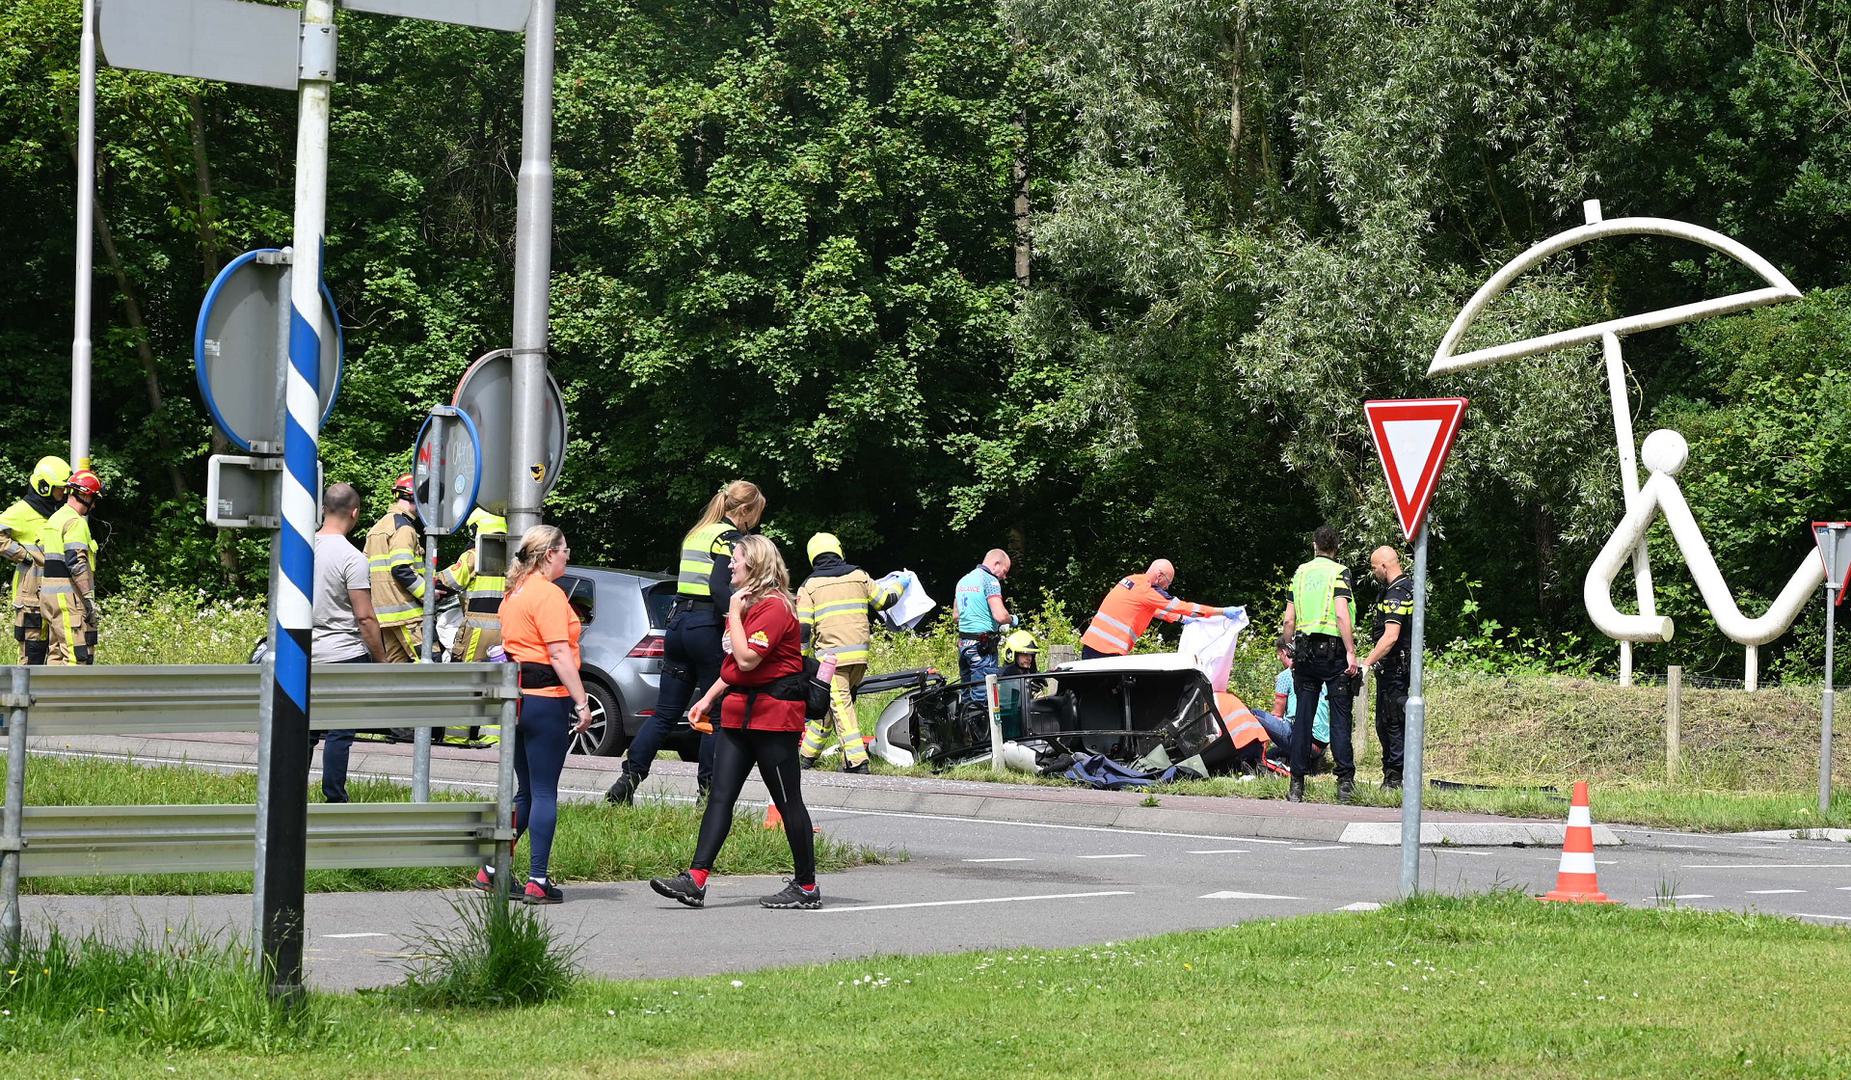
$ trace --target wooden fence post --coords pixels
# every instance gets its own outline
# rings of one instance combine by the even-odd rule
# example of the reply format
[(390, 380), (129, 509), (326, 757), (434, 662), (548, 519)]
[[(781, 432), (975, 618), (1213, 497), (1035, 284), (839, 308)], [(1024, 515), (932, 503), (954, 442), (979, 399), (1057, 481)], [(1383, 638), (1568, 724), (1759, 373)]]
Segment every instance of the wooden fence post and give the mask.
[(1676, 782), (1680, 752), (1680, 740), (1682, 675), (1681, 666), (1671, 664), (1667, 669), (1666, 772), (1668, 782)]

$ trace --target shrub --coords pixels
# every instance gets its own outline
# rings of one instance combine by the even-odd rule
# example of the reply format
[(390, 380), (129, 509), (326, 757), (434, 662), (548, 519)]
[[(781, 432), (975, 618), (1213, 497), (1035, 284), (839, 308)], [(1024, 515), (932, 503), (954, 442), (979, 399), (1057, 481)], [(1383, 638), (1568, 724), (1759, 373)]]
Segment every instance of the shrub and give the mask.
[(539, 1004), (566, 994), (582, 976), (577, 961), (579, 946), (561, 944), (550, 925), (529, 907), (497, 902), (489, 898), (466, 897), (450, 902), (459, 919), (458, 929), (448, 932), (422, 926), (412, 948), (417, 958), (407, 967), (407, 979), (394, 993), (406, 1003), (420, 1006), (501, 1007)]

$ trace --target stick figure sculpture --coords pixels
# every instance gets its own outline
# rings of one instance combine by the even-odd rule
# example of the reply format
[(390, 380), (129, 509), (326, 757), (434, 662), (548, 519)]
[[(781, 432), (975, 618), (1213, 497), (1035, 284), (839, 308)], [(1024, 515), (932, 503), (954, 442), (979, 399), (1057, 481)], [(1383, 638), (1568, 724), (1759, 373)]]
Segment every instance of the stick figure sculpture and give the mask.
[(1646, 436), (1640, 456), (1650, 475), (1589, 570), (1584, 581), (1584, 603), (1594, 624), (1609, 637), (1622, 641), (1665, 642), (1672, 639), (1675, 627), (1672, 619), (1648, 613), (1631, 615), (1619, 612), (1611, 601), (1612, 585), (1631, 553), (1642, 545), (1647, 531), (1658, 513), (1663, 514), (1704, 600), (1722, 632), (1736, 643), (1755, 648), (1784, 634), (1824, 579), (1825, 567), (1817, 549), (1810, 550), (1781, 593), (1759, 618), (1743, 616), (1675, 479), (1688, 462), (1689, 450), (1686, 440), (1676, 432), (1662, 428)]

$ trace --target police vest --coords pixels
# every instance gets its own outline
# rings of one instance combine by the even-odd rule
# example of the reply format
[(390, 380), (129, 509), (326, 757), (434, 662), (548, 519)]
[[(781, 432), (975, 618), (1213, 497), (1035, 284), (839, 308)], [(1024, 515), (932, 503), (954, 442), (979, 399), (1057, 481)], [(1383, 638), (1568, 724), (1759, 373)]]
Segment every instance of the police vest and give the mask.
[(707, 600), (711, 600), (710, 578), (716, 558), (731, 556), (731, 543), (726, 534), (736, 531), (736, 526), (726, 520), (698, 528), (686, 535), (681, 549), (676, 591), (678, 596)]
[(1339, 636), (1340, 630), (1337, 620), (1335, 600), (1340, 596), (1348, 598), (1351, 590), (1344, 578), (1346, 571), (1342, 565), (1326, 557), (1319, 556), (1297, 568), (1292, 583), (1292, 599), (1295, 609), (1297, 630), (1303, 633)]

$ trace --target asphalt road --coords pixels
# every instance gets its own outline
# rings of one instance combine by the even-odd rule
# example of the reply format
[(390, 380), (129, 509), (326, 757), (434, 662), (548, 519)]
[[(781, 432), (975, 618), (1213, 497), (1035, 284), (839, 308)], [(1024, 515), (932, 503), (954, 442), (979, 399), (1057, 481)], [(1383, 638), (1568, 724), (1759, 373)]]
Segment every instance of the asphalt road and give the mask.
[[(818, 811), (817, 824), (836, 838), (908, 853), (908, 861), (824, 876), (825, 909), (815, 912), (761, 910), (755, 898), (781, 887), (778, 879), (715, 877), (705, 910), (688, 910), (656, 896), (642, 883), (564, 884), (567, 903), (543, 913), (583, 947), (582, 961), (595, 974), (622, 978), (706, 974), (879, 955), (1095, 944), (1176, 930), (1222, 926), (1258, 918), (1363, 908), (1395, 897), (1400, 853), (1394, 848), (1219, 837), (881, 812)], [(1621, 902), (1781, 913), (1827, 924), (1851, 925), (1851, 844), (1625, 830), (1625, 847), (1600, 849), (1597, 860), (1604, 891)], [(319, 986), (342, 988), (395, 982), (421, 927), (450, 925), (456, 892), (316, 895), (309, 899), (308, 977)], [(250, 920), (249, 896), (136, 898), (26, 897), (28, 924), (56, 923), (67, 932), (101, 924), (118, 931), (188, 926), (206, 932), (243, 932)], [(1553, 886), (1558, 854), (1541, 848), (1439, 848), (1422, 853), (1422, 882), (1429, 889), (1462, 893), (1507, 886), (1538, 894)]]

